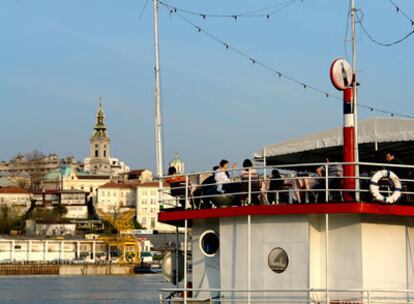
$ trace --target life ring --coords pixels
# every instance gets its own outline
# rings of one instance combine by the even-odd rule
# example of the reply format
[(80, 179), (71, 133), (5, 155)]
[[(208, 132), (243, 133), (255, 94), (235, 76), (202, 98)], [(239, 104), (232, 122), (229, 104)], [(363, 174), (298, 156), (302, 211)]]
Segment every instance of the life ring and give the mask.
[[(373, 197), (376, 201), (383, 202), (391, 204), (397, 202), (401, 195), (401, 190), (402, 186), (400, 181), (397, 175), (393, 172), (389, 170), (384, 169), (376, 172), (371, 179), (370, 184), (370, 191)], [(384, 178), (388, 178), (392, 182), (394, 190), (391, 196), (385, 197), (380, 193), (379, 188), (379, 181)]]

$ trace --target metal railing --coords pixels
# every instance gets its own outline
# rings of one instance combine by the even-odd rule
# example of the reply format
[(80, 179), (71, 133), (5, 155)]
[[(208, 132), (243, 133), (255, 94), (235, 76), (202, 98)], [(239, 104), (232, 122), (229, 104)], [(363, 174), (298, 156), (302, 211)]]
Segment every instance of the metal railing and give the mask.
[[(178, 288), (174, 289), (164, 289), (160, 290), (159, 302), (162, 303), (255, 303), (283, 303), (340, 304), (391, 304), (414, 303), (414, 290), (382, 289), (282, 289), (254, 290), (232, 289), (193, 289)], [(250, 299), (246, 294), (251, 294)]]
[[(377, 202), (370, 191), (371, 179), (376, 172), (383, 170), (392, 171), (397, 175), (402, 186), (400, 190), (394, 188), (391, 179), (383, 178), (379, 184), (379, 193), (385, 197), (390, 196), (393, 191), (399, 191), (401, 195), (397, 203), (414, 203), (414, 166), (378, 163), (353, 163), (333, 162), (331, 163), (314, 163), (272, 166), (263, 166), (226, 170), (229, 177), (227, 183), (217, 183), (214, 178), (218, 171), (211, 171), (163, 177), (163, 181), (170, 186), (159, 189), (163, 194), (160, 203), (163, 208), (176, 207), (184, 209), (198, 209), (237, 206), (281, 204), (310, 203), (344, 202), (348, 201), (357, 202)], [(343, 176), (345, 166), (359, 166), (360, 176)]]

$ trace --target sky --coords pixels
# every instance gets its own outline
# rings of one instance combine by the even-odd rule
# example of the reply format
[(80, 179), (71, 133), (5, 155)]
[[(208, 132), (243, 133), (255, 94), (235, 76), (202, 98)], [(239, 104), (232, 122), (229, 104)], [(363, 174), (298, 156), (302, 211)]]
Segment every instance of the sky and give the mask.
[[(89, 154), (89, 143), (100, 96), (102, 96), (108, 131), (111, 138), (111, 156), (123, 160), (132, 168), (149, 168), (155, 171), (153, 4), (148, 0), (114, 0), (0, 0), (0, 160), (9, 160), (16, 154), (37, 150), (47, 153), (56, 153), (61, 157), (74, 156), (80, 161)], [(342, 101), (326, 97), (282, 78), (226, 48), (197, 30), (175, 14), (160, 6), (159, 22), (164, 158), (164, 167), (177, 152), (185, 162), (187, 170), (193, 172), (209, 169), (223, 158), (239, 164), (266, 145), (342, 125)], [(351, 45), (345, 35), (348, 21), (349, 0), (299, 0), (269, 18), (215, 18), (181, 14), (203, 29), (252, 57), (296, 79), (338, 96), (342, 93), (334, 89), (329, 78), (329, 68), (332, 61), (339, 57), (351, 59)], [(414, 116), (412, 87), (414, 76), (414, 35), (393, 47), (381, 47), (370, 41), (357, 23), (357, 77), (360, 84), (359, 103)], [(397, 40), (414, 29), (401, 12), (397, 13), (389, 0), (356, 0), (356, 6), (366, 28), (375, 39), (385, 42)], [(287, 0), (164, 0), (172, 6), (208, 14), (236, 14), (283, 3)], [(404, 13), (414, 19), (414, 2), (410, 0), (394, 0)], [(360, 108), (358, 114), (361, 119), (384, 115)]]

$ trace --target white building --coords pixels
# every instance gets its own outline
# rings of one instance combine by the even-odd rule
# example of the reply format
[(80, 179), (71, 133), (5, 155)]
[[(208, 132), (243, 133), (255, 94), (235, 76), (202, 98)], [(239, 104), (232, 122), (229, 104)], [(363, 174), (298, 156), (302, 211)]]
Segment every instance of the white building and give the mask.
[[(137, 221), (143, 226), (148, 229), (156, 230), (160, 232), (174, 232), (176, 227), (161, 223), (158, 220), (158, 214), (160, 210), (158, 186), (159, 186), (158, 182), (148, 182), (136, 185), (136, 203)], [(168, 195), (168, 191), (163, 191), (167, 193), (165, 193), (163, 198), (167, 200), (172, 198)], [(164, 187), (168, 187), (170, 185), (165, 184)]]
[(64, 217), (70, 219), (88, 219), (88, 214), (87, 197), (88, 193), (81, 190), (71, 189), (69, 190), (42, 190), (42, 191), (33, 193), (32, 200), (35, 202), (36, 206), (51, 207), (59, 205), (63, 206), (68, 210)]
[(16, 215), (21, 215), (25, 213), (30, 207), (31, 203), (31, 194), (27, 191), (21, 188), (13, 186), (6, 187), (0, 188), (0, 206), (3, 205), (10, 207), (12, 211), (16, 213)]
[[(171, 232), (175, 231), (174, 227), (164, 224), (158, 222), (158, 213), (160, 209), (159, 203), (158, 182), (149, 182), (134, 184), (127, 184), (110, 182), (98, 188), (97, 193), (97, 197), (96, 208), (106, 213), (113, 213), (132, 208), (136, 208), (136, 218), (137, 222), (147, 229), (160, 231), (161, 232)], [(168, 198), (168, 194), (164, 194), (164, 198)], [(169, 185), (165, 185), (166, 188)]]
[(0, 241), (0, 261), (16, 262), (27, 261), (47, 262), (63, 260), (82, 260), (86, 262), (94, 262), (99, 259), (100, 260), (108, 259), (109, 255), (109, 250), (106, 242), (99, 240), (73, 240), (37, 239), (18, 239), (2, 238)]
[(124, 208), (136, 208), (136, 202), (135, 189), (132, 185), (113, 182), (109, 182), (97, 188), (97, 194), (96, 207), (106, 213), (113, 213), (121, 211)]

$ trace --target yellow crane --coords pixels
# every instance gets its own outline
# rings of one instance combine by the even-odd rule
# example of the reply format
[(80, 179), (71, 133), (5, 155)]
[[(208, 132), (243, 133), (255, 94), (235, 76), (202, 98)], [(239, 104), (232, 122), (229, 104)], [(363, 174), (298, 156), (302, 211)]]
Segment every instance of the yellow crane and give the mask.
[(97, 208), (97, 213), (100, 218), (110, 223), (117, 230), (117, 234), (114, 236), (103, 236), (99, 238), (103, 239), (108, 245), (111, 253), (111, 255), (115, 255), (119, 258), (117, 262), (122, 264), (129, 263), (140, 263), (140, 246), (139, 242), (134, 235), (131, 235), (131, 232), (134, 228), (133, 222), (132, 222), (135, 215), (135, 210), (130, 210), (123, 212), (107, 213)]

